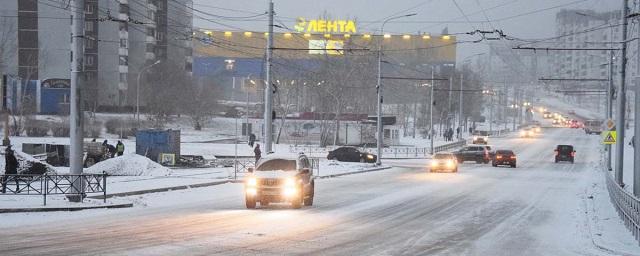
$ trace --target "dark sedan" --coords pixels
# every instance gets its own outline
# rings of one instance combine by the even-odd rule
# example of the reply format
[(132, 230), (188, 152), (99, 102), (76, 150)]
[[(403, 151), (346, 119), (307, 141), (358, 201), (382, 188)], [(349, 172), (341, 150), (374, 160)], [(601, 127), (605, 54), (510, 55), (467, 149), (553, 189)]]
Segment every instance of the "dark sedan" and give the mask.
[(509, 166), (513, 168), (516, 168), (516, 156), (514, 152), (510, 150), (497, 150), (494, 155), (492, 161), (492, 167), (496, 167), (500, 165), (504, 165)]
[(330, 160), (335, 160), (343, 162), (357, 162), (372, 163), (376, 163), (377, 159), (377, 156), (373, 154), (359, 151), (356, 147), (341, 147), (329, 152), (326, 158)]

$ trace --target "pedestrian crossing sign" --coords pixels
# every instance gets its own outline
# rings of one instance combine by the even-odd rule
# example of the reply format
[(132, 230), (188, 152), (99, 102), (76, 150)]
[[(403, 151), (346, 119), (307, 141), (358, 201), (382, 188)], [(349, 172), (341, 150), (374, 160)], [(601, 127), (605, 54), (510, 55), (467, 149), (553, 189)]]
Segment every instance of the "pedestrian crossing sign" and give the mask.
[(603, 133), (603, 144), (611, 145), (612, 144), (616, 144), (616, 139), (617, 135), (616, 131), (607, 131)]

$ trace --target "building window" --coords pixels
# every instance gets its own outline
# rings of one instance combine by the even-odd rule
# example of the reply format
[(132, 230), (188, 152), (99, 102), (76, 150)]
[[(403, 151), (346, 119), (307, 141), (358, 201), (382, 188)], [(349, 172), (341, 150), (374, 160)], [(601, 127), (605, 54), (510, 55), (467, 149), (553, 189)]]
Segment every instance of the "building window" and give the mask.
[(96, 47), (96, 40), (91, 38), (92, 39), (87, 38), (89, 39), (85, 40), (85, 49), (95, 49)]
[(163, 32), (157, 32), (156, 35), (156, 40), (159, 41), (164, 41), (165, 37), (165, 33)]
[(95, 5), (91, 3), (86, 3), (85, 6), (85, 13), (88, 14), (94, 14), (95, 10)]
[(126, 83), (127, 81), (127, 74), (125, 73), (120, 73), (119, 76), (119, 82), (122, 83)]
[(126, 66), (128, 65), (128, 60), (126, 56), (120, 56), (119, 59), (119, 65)]
[(93, 32), (94, 30), (94, 23), (92, 22), (85, 22), (85, 31), (88, 32)]
[(86, 55), (88, 56), (85, 56), (85, 65), (88, 66), (93, 66), (94, 64), (95, 59), (94, 56), (90, 55)]
[(125, 39), (120, 39), (120, 47), (123, 48), (127, 48), (127, 40)]

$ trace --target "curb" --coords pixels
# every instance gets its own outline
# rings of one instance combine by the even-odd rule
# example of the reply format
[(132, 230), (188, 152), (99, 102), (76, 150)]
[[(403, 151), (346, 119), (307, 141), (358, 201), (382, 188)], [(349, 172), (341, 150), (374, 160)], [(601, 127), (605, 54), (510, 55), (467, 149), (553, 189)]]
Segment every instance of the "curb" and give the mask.
[(380, 171), (392, 168), (393, 167), (389, 166), (387, 167), (383, 167), (365, 170), (352, 172), (343, 173), (328, 175), (320, 176), (316, 176), (316, 178), (322, 179), (339, 177), (342, 176), (357, 174), (372, 172)]
[[(121, 197), (154, 193), (164, 192), (176, 190), (183, 190), (193, 188), (212, 186), (220, 185), (233, 182), (229, 180), (225, 180), (223, 181), (219, 181), (213, 182), (203, 183), (188, 185), (183, 185), (171, 187), (167, 187), (154, 189), (134, 191), (118, 193), (108, 194), (107, 193), (106, 198)], [(92, 196), (87, 198), (98, 199), (105, 199), (105, 196), (101, 195), (96, 196)]]
[(125, 208), (129, 208), (133, 207), (133, 203), (126, 203), (124, 204), (120, 204), (108, 205), (98, 206), (76, 207), (57, 207), (35, 208), (16, 208), (0, 209), (0, 213), (12, 213), (33, 212), (44, 212), (67, 211), (76, 211), (94, 209), (112, 209)]
[[(119, 193), (107, 194), (105, 198), (121, 197), (125, 197), (130, 196), (164, 192), (172, 191), (177, 190), (183, 190), (193, 188), (197, 188), (204, 187), (221, 185), (229, 183), (241, 183), (245, 182), (241, 179), (236, 180), (226, 180), (213, 182), (203, 183), (188, 185), (182, 185), (178, 186), (136, 191), (125, 192)], [(379, 171), (389, 169), (393, 167), (389, 166), (387, 167), (383, 167), (365, 170), (345, 173), (336, 174), (320, 176), (316, 176), (316, 178), (323, 179), (363, 173)], [(99, 195), (95, 196), (91, 196), (86, 198), (97, 199), (105, 199), (104, 195)], [(2, 213), (1, 210), (0, 208), (0, 213)]]

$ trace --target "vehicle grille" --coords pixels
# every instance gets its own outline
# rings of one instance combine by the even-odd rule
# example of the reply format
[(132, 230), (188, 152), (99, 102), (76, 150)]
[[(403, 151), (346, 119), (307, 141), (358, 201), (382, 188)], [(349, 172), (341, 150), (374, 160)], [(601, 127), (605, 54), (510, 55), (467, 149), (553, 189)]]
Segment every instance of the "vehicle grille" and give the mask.
[(262, 179), (261, 181), (261, 185), (266, 186), (278, 186), (279, 184), (279, 180), (277, 179)]

